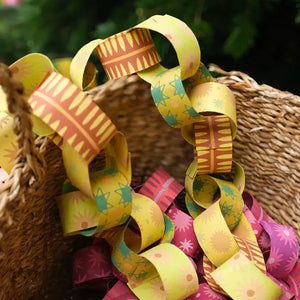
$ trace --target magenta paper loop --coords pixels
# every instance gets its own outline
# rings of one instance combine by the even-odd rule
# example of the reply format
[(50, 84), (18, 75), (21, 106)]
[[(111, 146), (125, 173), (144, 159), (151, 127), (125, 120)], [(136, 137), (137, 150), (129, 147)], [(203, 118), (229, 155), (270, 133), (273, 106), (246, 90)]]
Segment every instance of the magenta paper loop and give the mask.
[(297, 261), (299, 253), (299, 246), (295, 232), (291, 226), (261, 221), (260, 223), (268, 234), (270, 238), (270, 253), (266, 263), (267, 270), (270, 274), (278, 279), (282, 279), (287, 277), (294, 267)]
[(193, 218), (180, 210), (173, 204), (169, 209), (167, 214), (173, 222), (175, 226), (175, 233), (173, 238), (171, 242), (173, 244), (183, 251), (187, 255), (197, 259), (201, 250), (196, 236), (194, 231), (193, 224)]
[(160, 168), (154, 172), (152, 176), (150, 176), (139, 191), (139, 193), (144, 195), (155, 201), (164, 213), (165, 212), (177, 196), (184, 188), (181, 184), (172, 177), (164, 170)]
[(121, 281), (118, 281), (108, 292), (103, 299), (104, 300), (139, 300), (129, 288), (128, 286)]
[(78, 285), (95, 279), (111, 277), (113, 276), (111, 258), (109, 249), (107, 243), (103, 242), (96, 245), (89, 246), (81, 249), (76, 252), (73, 258), (73, 285)]

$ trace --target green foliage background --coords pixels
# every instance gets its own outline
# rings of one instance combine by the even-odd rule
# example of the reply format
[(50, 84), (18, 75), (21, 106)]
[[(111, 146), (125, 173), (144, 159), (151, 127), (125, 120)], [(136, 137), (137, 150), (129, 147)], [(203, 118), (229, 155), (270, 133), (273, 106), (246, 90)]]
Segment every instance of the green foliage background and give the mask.
[[(41, 52), (53, 58), (68, 56), (74, 56), (82, 45), (94, 38), (105, 38), (113, 34), (126, 29), (155, 14), (169, 14), (179, 18), (188, 24), (198, 38), (202, 53), (202, 61), (206, 64), (215, 63), (228, 70), (236, 69), (246, 72), (261, 83), (266, 83), (283, 90), (287, 90), (300, 95), (300, 87), (298, 83), (300, 43), (300, 0), (178, 0), (174, 1), (160, 0), (120, 0), (110, 1), (88, 0), (24, 0), (18, 8), (0, 7), (0, 59), (8, 64), (31, 52)], [(155, 42), (164, 61), (168, 65), (176, 66), (176, 59), (173, 50), (168, 42), (162, 36), (154, 35)]]

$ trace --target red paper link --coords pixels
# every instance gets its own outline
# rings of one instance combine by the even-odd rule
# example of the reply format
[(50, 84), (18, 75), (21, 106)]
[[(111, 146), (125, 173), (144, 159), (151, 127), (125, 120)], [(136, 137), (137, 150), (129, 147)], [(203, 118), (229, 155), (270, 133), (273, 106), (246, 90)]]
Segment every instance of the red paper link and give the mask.
[(86, 247), (81, 249), (76, 252), (73, 258), (73, 285), (77, 285), (85, 283), (97, 279), (101, 279), (108, 278), (113, 276), (111, 258), (108, 244), (104, 241), (98, 244)]
[(289, 285), (291, 290), (294, 294), (295, 296), (295, 300), (300, 300), (300, 261), (298, 261), (295, 266), (291, 272), (288, 276), (286, 280)]
[(120, 281), (118, 281), (109, 291), (103, 299), (104, 300), (139, 300), (128, 287), (127, 285)]
[(139, 191), (139, 193), (144, 195), (148, 197), (156, 202), (163, 212), (165, 212), (177, 196), (184, 188), (183, 186), (172, 177), (164, 170), (160, 167), (152, 176), (148, 178), (148, 179)]
[(148, 29), (140, 29), (134, 28), (134, 29), (116, 34), (104, 40), (96, 49), (98, 55), (106, 73), (110, 79), (114, 79), (146, 69), (156, 64), (161, 61)]

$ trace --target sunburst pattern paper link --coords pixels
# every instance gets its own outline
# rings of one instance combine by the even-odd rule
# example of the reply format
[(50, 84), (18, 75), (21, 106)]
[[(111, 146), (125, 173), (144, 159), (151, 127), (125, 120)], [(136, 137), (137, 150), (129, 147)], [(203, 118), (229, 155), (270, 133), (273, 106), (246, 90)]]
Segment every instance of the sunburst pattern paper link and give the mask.
[(242, 300), (251, 299), (251, 300), (274, 299), (280, 299), (284, 294), (281, 288), (254, 266), (245, 256), (242, 252), (238, 252), (213, 272), (212, 271), (212, 276), (215, 280), (233, 299)]

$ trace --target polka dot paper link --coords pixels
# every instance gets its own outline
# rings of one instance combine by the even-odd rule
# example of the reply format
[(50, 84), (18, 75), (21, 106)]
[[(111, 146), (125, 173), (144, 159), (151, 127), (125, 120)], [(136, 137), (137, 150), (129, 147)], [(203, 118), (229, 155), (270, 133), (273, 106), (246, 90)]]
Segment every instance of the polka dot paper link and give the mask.
[(284, 294), (280, 287), (274, 283), (271, 279), (266, 276), (251, 263), (242, 252), (238, 252), (213, 272), (212, 271), (212, 276), (219, 285), (229, 294), (231, 298), (244, 300), (247, 299), (255, 300), (268, 299), (280, 299)]
[(150, 281), (145, 278), (144, 283), (137, 287), (133, 287), (132, 283), (129, 280), (129, 285), (135, 294), (140, 299), (145, 299), (149, 298), (158, 299), (183, 299), (197, 291), (198, 287), (198, 278), (194, 266), (185, 254), (172, 244), (162, 244), (148, 250), (141, 255), (154, 265), (157, 271), (157, 276), (151, 276)]

